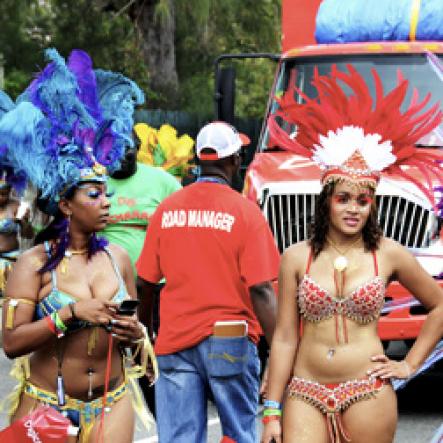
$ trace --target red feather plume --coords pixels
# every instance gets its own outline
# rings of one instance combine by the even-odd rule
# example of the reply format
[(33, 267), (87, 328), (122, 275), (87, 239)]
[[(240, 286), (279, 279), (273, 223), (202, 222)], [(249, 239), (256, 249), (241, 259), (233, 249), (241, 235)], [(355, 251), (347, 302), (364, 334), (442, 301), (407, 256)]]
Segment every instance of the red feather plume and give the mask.
[[(423, 112), (431, 98), (430, 93), (420, 102), (417, 91), (413, 90), (411, 101), (406, 111), (402, 112), (400, 108), (405, 98), (410, 83), (399, 73), (397, 86), (385, 95), (381, 79), (376, 71), (372, 70), (375, 86), (375, 101), (365, 81), (352, 65), (347, 65), (348, 72), (339, 71), (334, 64), (329, 75), (319, 75), (318, 70), (314, 70), (312, 84), (317, 92), (317, 98), (308, 98), (295, 84), (294, 72), (290, 82), (291, 86), (282, 97), (276, 99), (280, 108), (268, 118), (271, 143), (303, 157), (311, 158), (320, 135), (326, 136), (329, 130), (334, 131), (348, 125), (361, 127), (365, 134), (381, 134), (381, 143), (389, 140), (393, 147), (392, 153), (397, 157), (396, 161), (381, 172), (387, 174), (398, 175), (414, 183), (429, 199), (435, 207), (432, 177), (443, 183), (443, 169), (440, 165), (443, 161), (443, 152), (440, 150), (430, 153), (416, 147), (415, 143), (441, 123), (443, 116), (438, 103)], [(420, 173), (421, 177), (417, 178), (401, 166), (410, 166)], [(345, 93), (342, 84), (346, 85), (351, 91), (350, 96)], [(296, 97), (303, 97), (304, 103), (297, 103)], [(283, 127), (296, 131), (296, 137)]]

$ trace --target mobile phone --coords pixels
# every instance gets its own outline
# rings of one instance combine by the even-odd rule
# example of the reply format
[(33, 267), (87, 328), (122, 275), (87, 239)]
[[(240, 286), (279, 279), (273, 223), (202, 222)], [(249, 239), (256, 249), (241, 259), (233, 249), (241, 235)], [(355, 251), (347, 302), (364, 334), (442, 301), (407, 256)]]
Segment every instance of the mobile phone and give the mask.
[(129, 299), (123, 301), (118, 308), (117, 313), (117, 314), (122, 315), (131, 316), (135, 314), (138, 305), (139, 305), (140, 301), (136, 299)]

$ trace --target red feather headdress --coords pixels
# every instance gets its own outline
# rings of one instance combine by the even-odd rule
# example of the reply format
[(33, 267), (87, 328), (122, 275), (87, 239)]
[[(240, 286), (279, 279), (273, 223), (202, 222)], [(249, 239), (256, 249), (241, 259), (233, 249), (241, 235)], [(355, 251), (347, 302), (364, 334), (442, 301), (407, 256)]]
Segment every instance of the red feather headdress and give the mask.
[[(438, 103), (423, 112), (431, 97), (430, 93), (419, 103), (417, 90), (413, 91), (411, 103), (406, 111), (401, 112), (400, 107), (404, 100), (408, 87), (408, 81), (399, 74), (398, 85), (385, 96), (380, 76), (372, 69), (375, 86), (376, 100), (372, 99), (370, 91), (364, 79), (352, 65), (347, 65), (349, 73), (341, 72), (333, 65), (330, 75), (321, 75), (315, 70), (312, 82), (317, 91), (317, 98), (311, 99), (293, 85), (282, 97), (276, 99), (281, 107), (268, 120), (272, 145), (277, 145), (298, 155), (312, 159), (325, 171), (322, 178), (323, 184), (336, 179), (347, 179), (376, 187), (380, 173), (400, 176), (414, 183), (429, 199), (434, 205), (433, 180), (436, 178), (443, 183), (443, 170), (438, 162), (443, 160), (443, 153), (438, 151), (431, 153), (415, 147), (418, 140), (440, 124), (443, 116)], [(422, 178), (413, 177), (403, 165), (412, 167), (420, 171)], [(352, 95), (346, 94), (339, 82), (351, 89)], [(302, 104), (295, 102), (298, 94), (305, 100)], [(296, 126), (296, 133), (291, 133), (282, 127), (289, 128)], [(281, 120), (285, 121), (288, 125), (282, 125)], [(292, 77), (290, 84), (295, 85)]]

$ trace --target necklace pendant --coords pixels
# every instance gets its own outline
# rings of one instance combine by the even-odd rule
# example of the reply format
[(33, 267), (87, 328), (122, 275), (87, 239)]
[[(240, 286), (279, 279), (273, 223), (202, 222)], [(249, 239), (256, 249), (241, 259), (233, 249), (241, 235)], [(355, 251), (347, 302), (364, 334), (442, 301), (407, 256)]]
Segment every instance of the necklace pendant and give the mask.
[(335, 259), (333, 263), (334, 269), (340, 272), (344, 271), (347, 267), (348, 266), (348, 262), (347, 258), (343, 255), (340, 255)]

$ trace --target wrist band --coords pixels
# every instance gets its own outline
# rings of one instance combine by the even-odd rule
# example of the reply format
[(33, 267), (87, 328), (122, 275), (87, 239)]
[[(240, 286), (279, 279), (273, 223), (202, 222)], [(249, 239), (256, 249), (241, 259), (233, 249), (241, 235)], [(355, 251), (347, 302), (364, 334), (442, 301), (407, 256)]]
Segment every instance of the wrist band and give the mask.
[(74, 303), (70, 303), (69, 305), (68, 303), (68, 306), (71, 312), (72, 318), (72, 320), (74, 320), (78, 319), (75, 312), (74, 307)]
[(274, 409), (281, 409), (281, 403), (280, 403), (276, 401), (270, 400), (265, 400), (263, 404), (264, 408), (267, 409), (269, 408)]
[(282, 415), (282, 411), (280, 409), (276, 409), (268, 408), (263, 411), (263, 415), (264, 417), (271, 416), (280, 416)]
[(55, 312), (54, 315), (55, 324), (57, 328), (63, 332), (65, 332), (67, 331), (67, 327), (66, 326), (60, 317), (58, 312)]
[(278, 421), (280, 420), (280, 416), (274, 415), (270, 415), (272, 416), (266, 416), (262, 418), (262, 423), (265, 424), (269, 423), (271, 421)]
[(65, 332), (67, 332), (67, 328), (65, 324), (64, 324), (57, 311), (53, 312), (50, 316), (55, 326), (56, 330), (56, 334), (58, 338), (59, 338), (63, 337)]
[(55, 335), (57, 335), (57, 332), (55, 324), (51, 316), (46, 316), (45, 319), (46, 322), (49, 330)]

